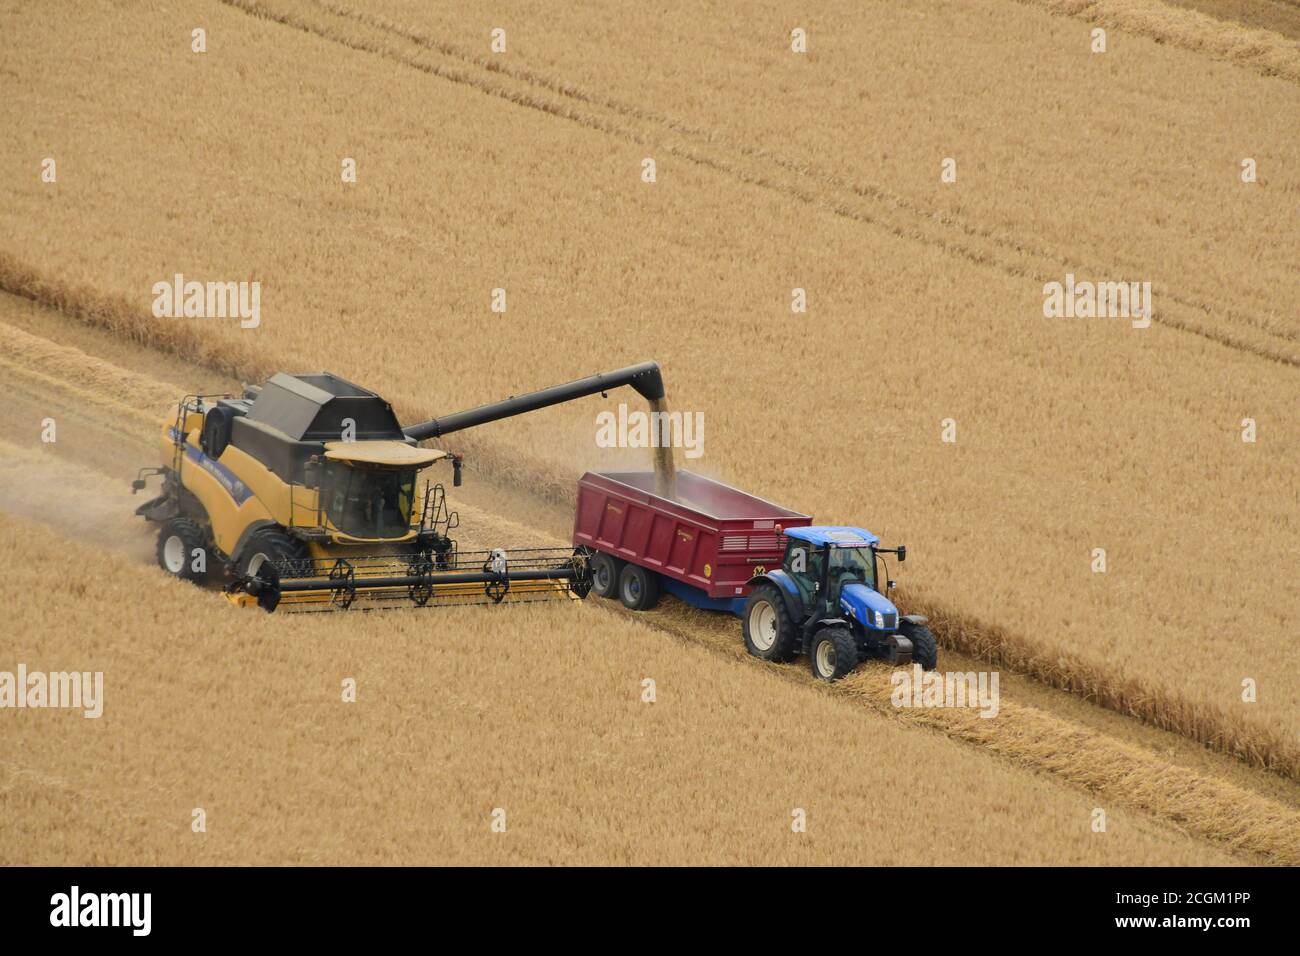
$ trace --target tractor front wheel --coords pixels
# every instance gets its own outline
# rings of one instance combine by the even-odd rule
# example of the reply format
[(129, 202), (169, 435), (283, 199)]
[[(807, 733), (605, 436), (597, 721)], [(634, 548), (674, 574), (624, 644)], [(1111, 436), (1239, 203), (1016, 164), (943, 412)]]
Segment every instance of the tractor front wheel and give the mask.
[(774, 585), (765, 584), (755, 587), (746, 603), (742, 619), (742, 629), (747, 650), (752, 655), (771, 662), (784, 663), (794, 660), (798, 653), (799, 636), (796, 627), (789, 614), (783, 597)]
[(624, 566), (619, 576), (619, 595), (622, 602), (627, 608), (640, 611), (652, 608), (658, 602), (660, 591), (660, 582), (657, 574), (634, 564), (629, 563)]
[(843, 627), (833, 626), (821, 628), (814, 637), (810, 653), (811, 670), (815, 677), (827, 681), (836, 681), (852, 671), (858, 662), (858, 654), (855, 640), (851, 631)]
[(913, 646), (912, 657), (913, 662), (921, 665), (924, 671), (934, 670), (937, 666), (937, 644), (934, 634), (927, 628), (918, 624), (912, 624), (905, 622), (905, 626), (900, 628), (900, 633), (911, 641)]
[(605, 598), (613, 598), (618, 596), (620, 577), (624, 563), (610, 555), (598, 551), (592, 557), (590, 562), (592, 573), (593, 590), (596, 595)]
[(159, 565), (170, 574), (183, 580), (198, 581), (206, 577), (212, 553), (203, 530), (192, 518), (176, 517), (165, 522), (160, 531), (156, 548), (156, 554)]

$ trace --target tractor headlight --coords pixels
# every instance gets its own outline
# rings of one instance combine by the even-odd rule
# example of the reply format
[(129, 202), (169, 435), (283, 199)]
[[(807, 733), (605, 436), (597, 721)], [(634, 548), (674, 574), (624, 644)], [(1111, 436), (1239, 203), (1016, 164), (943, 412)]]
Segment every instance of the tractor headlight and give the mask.
[(884, 617), (882, 613), (878, 611), (873, 611), (874, 624), (876, 628), (883, 629), (884, 627)]

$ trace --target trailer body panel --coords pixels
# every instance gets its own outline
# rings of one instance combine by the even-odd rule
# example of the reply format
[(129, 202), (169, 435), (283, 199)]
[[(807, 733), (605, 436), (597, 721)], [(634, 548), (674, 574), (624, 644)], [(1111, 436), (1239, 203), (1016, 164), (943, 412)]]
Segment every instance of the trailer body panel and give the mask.
[(689, 601), (698, 606), (730, 609), (735, 600), (748, 595), (747, 583), (754, 574), (780, 565), (784, 553), (783, 530), (810, 525), (811, 518), (700, 475), (680, 470), (677, 474), (677, 499), (671, 500), (655, 495), (654, 472), (585, 473), (580, 479), (573, 542), (656, 572), (666, 579), (699, 590), (708, 601)]

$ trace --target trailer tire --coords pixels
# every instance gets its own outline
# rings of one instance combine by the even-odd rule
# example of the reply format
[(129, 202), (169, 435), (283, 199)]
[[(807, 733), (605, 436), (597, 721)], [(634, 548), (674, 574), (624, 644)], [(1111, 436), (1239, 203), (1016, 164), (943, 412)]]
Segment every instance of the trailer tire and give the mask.
[[(160, 529), (156, 547), (156, 554), (159, 566), (168, 573), (179, 579), (195, 582), (203, 580), (211, 570), (213, 554), (207, 535), (197, 522), (185, 517), (175, 517), (165, 522)], [(197, 558), (194, 551), (201, 551), (202, 564), (199, 569), (194, 568)]]
[(620, 577), (625, 562), (603, 552), (595, 552), (590, 561), (592, 573), (592, 591), (598, 596), (604, 598), (615, 598), (619, 596), (620, 590)]
[(755, 587), (746, 603), (742, 619), (742, 630), (747, 650), (751, 655), (776, 663), (786, 663), (795, 659), (799, 650), (799, 637), (798, 630), (790, 616), (784, 598), (774, 585), (765, 584)]
[(813, 675), (819, 679), (827, 681), (837, 681), (854, 669), (858, 662), (857, 644), (851, 631), (841, 626), (822, 627), (814, 636), (809, 656), (810, 664)]
[(647, 610), (655, 606), (658, 601), (660, 593), (660, 585), (659, 576), (655, 573), (636, 565), (628, 563), (624, 566), (619, 575), (619, 598), (626, 607), (632, 610)]
[(913, 662), (920, 664), (925, 671), (934, 670), (937, 666), (937, 657), (938, 651), (936, 638), (928, 628), (918, 624), (906, 624), (900, 630), (900, 634), (910, 640), (913, 646), (912, 657)]
[(245, 577), (255, 576), (260, 565), (267, 560), (271, 560), (283, 577), (286, 570), (305, 570), (304, 565), (308, 557), (307, 547), (278, 527), (267, 527), (254, 532), (243, 547), (239, 562), (239, 573)]

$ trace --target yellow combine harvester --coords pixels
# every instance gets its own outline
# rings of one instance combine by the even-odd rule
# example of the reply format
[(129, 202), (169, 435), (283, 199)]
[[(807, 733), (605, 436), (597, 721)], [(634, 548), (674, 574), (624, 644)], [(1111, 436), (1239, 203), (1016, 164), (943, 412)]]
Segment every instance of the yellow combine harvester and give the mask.
[(137, 514), (160, 525), (156, 555), (163, 570), (192, 581), (229, 575), (226, 593), (235, 603), (309, 610), (402, 604), (420, 606), (585, 597), (592, 583), (584, 550), (496, 548), (480, 552), (460, 552), (450, 532), (458, 526), (457, 514), (448, 508), (443, 485), (417, 482), (419, 472), (439, 461), (451, 462), (455, 486), (460, 484), (462, 459), (445, 451), (419, 447), (418, 442), (628, 384), (653, 402), (665, 394), (658, 365), (648, 362), (402, 428), (389, 405), (379, 395), (329, 373), (274, 376), (262, 386), (246, 388), (243, 396), (185, 396), (162, 429), (162, 467), (141, 469), (132, 492), (143, 490), (149, 475), (162, 476), (161, 493), (137, 509)]

